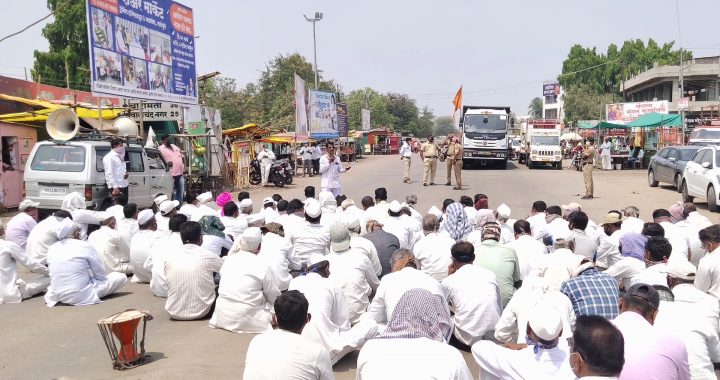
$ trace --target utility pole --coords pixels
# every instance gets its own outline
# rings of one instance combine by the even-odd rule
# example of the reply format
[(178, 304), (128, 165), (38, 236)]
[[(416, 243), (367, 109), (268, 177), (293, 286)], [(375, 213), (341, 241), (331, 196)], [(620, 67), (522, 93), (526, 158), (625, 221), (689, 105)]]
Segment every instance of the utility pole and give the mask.
[[(679, 9), (679, 0), (676, 0), (676, 9), (678, 32), (678, 36), (680, 51), (679, 79), (679, 88), (680, 92), (679, 96), (678, 101), (684, 97), (684, 54), (682, 46), (681, 29)], [(685, 113), (685, 109), (680, 110), (682, 120), (682, 144), (684, 145), (686, 142), (686, 130)]]
[(314, 18), (310, 18), (305, 15), (303, 15), (308, 22), (312, 22), (313, 26), (313, 38), (314, 60), (315, 71), (314, 74), (314, 89), (317, 90), (318, 88), (318, 71), (317, 60), (316, 37), (316, 22), (321, 21), (324, 13), (319, 12), (315, 12)]

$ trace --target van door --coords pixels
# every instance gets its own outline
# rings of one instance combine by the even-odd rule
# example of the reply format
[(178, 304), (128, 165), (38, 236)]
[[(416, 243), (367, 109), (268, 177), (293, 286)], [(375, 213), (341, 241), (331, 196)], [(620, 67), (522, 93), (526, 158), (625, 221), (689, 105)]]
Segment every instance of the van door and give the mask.
[(126, 150), (126, 154), (128, 178), (128, 189), (129, 195), (128, 199), (130, 203), (134, 203), (147, 206), (147, 201), (150, 196), (150, 183), (146, 169), (144, 153), (142, 148), (127, 147)]
[(151, 149), (145, 148), (149, 170), (150, 190), (150, 199), (154, 199), (155, 196), (162, 194), (168, 195), (170, 197), (173, 190), (173, 180), (166, 162), (159, 151), (155, 149)]

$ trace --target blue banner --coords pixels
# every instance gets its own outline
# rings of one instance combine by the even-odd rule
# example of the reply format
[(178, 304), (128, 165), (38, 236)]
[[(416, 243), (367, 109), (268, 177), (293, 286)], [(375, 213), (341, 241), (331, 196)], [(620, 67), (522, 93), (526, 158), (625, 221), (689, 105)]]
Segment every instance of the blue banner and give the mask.
[(192, 9), (170, 0), (87, 0), (88, 30), (93, 94), (193, 104), (198, 104), (196, 73), (193, 13)]

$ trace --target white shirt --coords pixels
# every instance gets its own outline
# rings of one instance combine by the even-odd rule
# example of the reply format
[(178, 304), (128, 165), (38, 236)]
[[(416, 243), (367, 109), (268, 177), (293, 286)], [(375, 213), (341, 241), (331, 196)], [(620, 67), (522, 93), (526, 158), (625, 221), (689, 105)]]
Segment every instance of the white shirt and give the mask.
[(18, 287), (18, 281), (21, 281), (17, 274), (17, 263), (21, 264), (31, 271), (45, 275), (48, 275), (48, 268), (43, 265), (39, 262), (26, 256), (25, 251), (19, 246), (16, 243), (0, 239), (0, 304), (7, 303), (17, 303), (22, 301), (22, 295)]
[(257, 333), (272, 329), (271, 322), (271, 315), (272, 305), (280, 294), (266, 262), (252, 253), (243, 251), (227, 256), (220, 272), (221, 279), (215, 309), (209, 324), (213, 328), (220, 328), (235, 332)]
[(709, 253), (701, 259), (698, 266), (694, 283), (697, 288), (704, 292), (708, 293), (716, 298), (720, 299), (720, 247)]
[(347, 170), (342, 165), (340, 158), (336, 155), (333, 163), (330, 162), (327, 154), (320, 157), (319, 170), (322, 176), (321, 183), (321, 187), (324, 189), (337, 189), (341, 188), (339, 173), (343, 173)]
[(310, 147), (302, 147), (300, 150), (300, 155), (302, 155), (302, 159), (305, 160), (312, 160), (313, 152), (313, 150), (316, 148)]
[(524, 279), (530, 275), (533, 270), (537, 271), (540, 267), (542, 258), (544, 257), (547, 252), (546, 248), (541, 242), (529, 235), (522, 234), (516, 240), (508, 244), (516, 253), (518, 260), (518, 264), (520, 269), (521, 279)]
[(234, 242), (227, 237), (222, 238), (218, 236), (212, 235), (203, 235), (203, 243), (201, 247), (218, 256), (220, 256), (223, 248), (229, 250), (233, 247)]
[(413, 247), (413, 251), (420, 270), (439, 281), (442, 280), (448, 276), (448, 268), (452, 261), (452, 257), (450, 251), (451, 247), (455, 244), (455, 240), (450, 237), (447, 232), (433, 232), (422, 237)]
[(547, 223), (545, 219), (546, 214), (543, 212), (527, 217), (526, 220), (531, 226), (531, 233), (533, 237), (537, 239), (541, 239), (544, 237), (545, 227)]
[(703, 247), (702, 243), (699, 238), (699, 231), (702, 230), (687, 220), (683, 220), (673, 224), (679, 236), (685, 239), (685, 243), (690, 251), (690, 262), (697, 267), (701, 258), (704, 257), (707, 252)]
[(557, 347), (550, 349), (540, 349), (538, 353), (534, 354), (534, 347), (530, 346), (521, 350), (512, 350), (498, 345), (491, 341), (480, 341), (472, 346), (472, 354), (480, 368), (480, 379), (519, 379), (571, 379), (575, 378), (569, 362), (570, 351), (567, 344), (559, 343)]
[(600, 154), (602, 156), (610, 157), (611, 155), (611, 150), (612, 144), (608, 142), (604, 142), (601, 146), (602, 150)]
[(593, 236), (587, 232), (590, 228), (589, 227), (585, 230), (575, 229), (571, 232), (575, 243), (574, 253), (586, 257), (592, 261), (598, 249), (598, 245)]
[(330, 244), (329, 227), (318, 224), (312, 224), (306, 221), (303, 225), (298, 226), (290, 232), (289, 236), (290, 242), (293, 247), (293, 253), (290, 259), (290, 269), (295, 270), (300, 270), (304, 264), (307, 264), (307, 260), (312, 253), (328, 254)]
[(123, 157), (120, 157), (115, 150), (112, 150), (103, 157), (103, 165), (106, 183), (110, 189), (117, 188), (123, 188), (128, 187), (128, 182), (125, 178), (126, 170), (126, 164)]
[(671, 255), (667, 260), (679, 260), (677, 259), (689, 260), (689, 250), (688, 241), (682, 231), (676, 227), (673, 223), (665, 221), (658, 223), (664, 228), (664, 236), (670, 243), (672, 247)]
[(166, 232), (170, 232), (169, 223), (170, 218), (162, 215), (160, 211), (158, 211), (155, 215), (156, 222), (157, 226), (157, 231)]
[(543, 236), (547, 236), (551, 237), (554, 241), (560, 238), (566, 239), (571, 236), (571, 232), (568, 226), (568, 222), (561, 218), (557, 217), (550, 222), (545, 225)]
[(622, 258), (619, 251), (619, 240), (622, 235), (622, 230), (617, 230), (609, 236), (605, 235), (604, 233), (600, 235), (600, 243), (597, 251), (595, 263), (597, 267), (605, 268), (609, 267)]
[(399, 217), (388, 217), (382, 221), (383, 226), (383, 230), (394, 235), (398, 238), (400, 244), (400, 248), (414, 249), (411, 243), (413, 243), (414, 239), (413, 235), (408, 225)]
[(646, 269), (644, 261), (630, 257), (623, 257), (618, 261), (607, 269), (604, 273), (612, 276), (617, 280), (619, 285), (623, 285), (625, 289), (629, 289), (633, 282), (632, 282), (631, 278), (641, 273)]
[(245, 368), (242, 378), (246, 380), (272, 380), (283, 379), (306, 380), (333, 380), (334, 376), (328, 352), (321, 346), (300, 335), (280, 329), (276, 329), (260, 334), (253, 338), (248, 347), (245, 362)]
[(44, 264), (47, 262), (47, 254), (49, 247), (58, 241), (55, 231), (59, 224), (58, 217), (50, 216), (39, 222), (36, 226), (30, 233), (27, 239), (26, 253), (29, 258)]
[(116, 229), (120, 236), (125, 246), (129, 248), (131, 244), (133, 236), (138, 233), (139, 227), (137, 219), (132, 218), (127, 219), (117, 220)]
[(441, 285), (446, 297), (454, 311), (453, 321), (455, 326), (454, 334), (456, 338), (464, 344), (469, 345), (482, 338), (485, 333), (492, 331), (500, 316), (502, 310), (499, 289), (494, 273), (484, 268), (469, 263), (459, 268), (456, 272), (442, 280)]
[(570, 250), (565, 248), (561, 248), (541, 257), (539, 268), (539, 272), (548, 287), (553, 290), (560, 290), (562, 283), (571, 278), (574, 270), (578, 263), (578, 257)]
[(464, 210), (466, 214), (468, 222), (474, 226), (476, 225), (477, 211), (474, 207), (470, 206), (464, 206)]
[(124, 206), (120, 205), (114, 205), (110, 207), (109, 207), (104, 211), (108, 213), (109, 213), (115, 217), (117, 222), (121, 222), (120, 221), (125, 219), (124, 214)]
[(622, 234), (631, 233), (635, 233), (640, 234), (642, 231), (644, 225), (644, 221), (636, 217), (626, 217), (621, 224), (621, 228)]
[(152, 277), (151, 268), (146, 268), (145, 264), (150, 257), (152, 252), (156, 249), (156, 244), (162, 239), (167, 238), (167, 234), (147, 229), (145, 230), (139, 230), (133, 237), (130, 246), (130, 264), (132, 265), (134, 274), (132, 280), (133, 282), (148, 283), (150, 282)]
[(122, 240), (118, 232), (107, 226), (101, 226), (99, 230), (94, 231), (88, 238), (88, 242), (92, 244), (99, 257), (103, 260), (107, 272), (121, 272), (127, 274), (132, 274), (132, 267), (130, 263), (129, 249)]
[(353, 249), (362, 252), (370, 261), (372, 267), (376, 275), (379, 276), (382, 272), (382, 266), (379, 259), (376, 247), (371, 241), (363, 237), (359, 236), (351, 236), (350, 244)]
[(689, 213), (686, 220), (697, 228), (702, 229), (712, 225), (712, 223), (708, 218), (701, 214), (696, 211), (694, 211)]
[(275, 158), (275, 154), (271, 151), (264, 149), (258, 153), (256, 158), (264, 165), (266, 165), (271, 164), (272, 160), (276, 159)]
[(37, 224), (36, 220), (25, 212), (20, 212), (11, 219), (7, 224), (5, 230), (5, 240), (16, 244), (25, 250), (28, 237), (30, 233), (35, 227)]
[(236, 241), (238, 240), (242, 233), (248, 226), (247, 219), (243, 217), (220, 216), (220, 219), (223, 224), (225, 228), (224, 232), (232, 237)]
[(327, 257), (330, 264), (330, 279), (337, 283), (341, 288), (346, 300), (350, 323), (357, 323), (360, 317), (366, 310), (370, 303), (369, 298), (373, 290), (377, 289), (380, 282), (368, 258), (361, 252), (351, 247), (349, 250), (338, 252), (332, 251)]
[(407, 142), (403, 142), (403, 143), (399, 151), (399, 154), (404, 158), (411, 158), (412, 156), (412, 150), (410, 146)]
[(667, 264), (663, 263), (660, 263), (647, 267), (646, 267), (640, 272), (636, 274), (629, 279), (629, 286), (631, 286), (638, 283), (642, 283), (650, 285), (658, 285), (667, 286)]
[(383, 380), (387, 379), (400, 380), (434, 379), (461, 380), (473, 380), (472, 375), (463, 357), (458, 350), (447, 344), (426, 338), (419, 338), (413, 339), (399, 338), (397, 339), (372, 339), (365, 343), (358, 356), (356, 376), (356, 380)]
[(145, 269), (151, 271), (150, 287), (154, 295), (160, 297), (167, 297), (168, 291), (167, 281), (165, 271), (165, 262), (167, 256), (180, 251), (183, 246), (179, 232), (173, 232), (171, 233), (162, 233), (163, 235), (157, 243), (144, 265)]
[(48, 265), (51, 282), (44, 299), (50, 308), (59, 302), (72, 305), (87, 305), (101, 302), (94, 289), (95, 283), (108, 280), (104, 264), (90, 243), (75, 239), (65, 239), (52, 245), (48, 251)]
[[(382, 278), (378, 287), (374, 298), (363, 318), (370, 318), (381, 324), (385, 324), (389, 321), (396, 306), (401, 297), (409, 290), (418, 288), (427, 290), (433, 294), (441, 296), (445, 305), (448, 305), (445, 297), (445, 293), (438, 281), (419, 270), (407, 267), (395, 272), (389, 273)], [(447, 308), (449, 314), (449, 305)]]
[(220, 272), (223, 262), (221, 258), (194, 244), (185, 244), (181, 249), (173, 252), (168, 252), (164, 265), (168, 291), (165, 307), (171, 318), (179, 320), (191, 320), (201, 318), (208, 313), (215, 299), (215, 291), (214, 272)]
[(514, 223), (517, 221), (514, 219), (509, 219), (505, 222), (498, 221), (499, 226), (500, 224), (501, 229), (500, 244), (507, 244), (512, 242), (516, 240), (514, 230)]
[(288, 258), (292, 253), (292, 247), (288, 239), (271, 232), (263, 234), (260, 251), (258, 257), (265, 260), (270, 269), (275, 283), (279, 290), (283, 291), (288, 289), (292, 277), (289, 272), (289, 263)]

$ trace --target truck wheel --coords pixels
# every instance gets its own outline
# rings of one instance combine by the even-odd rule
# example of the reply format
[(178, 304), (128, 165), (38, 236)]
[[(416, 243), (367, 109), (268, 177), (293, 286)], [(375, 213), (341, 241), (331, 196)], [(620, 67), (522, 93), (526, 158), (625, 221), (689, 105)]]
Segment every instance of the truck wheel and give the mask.
[(528, 168), (529, 169), (533, 169), (534, 167), (534, 165), (532, 161), (528, 160), (527, 164)]
[(556, 163), (556, 170), (562, 170), (562, 161), (560, 161)]
[(503, 170), (507, 170), (508, 160), (509, 159), (506, 159), (501, 162), (502, 167), (500, 168)]

